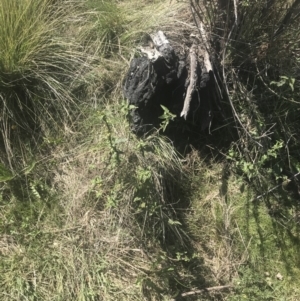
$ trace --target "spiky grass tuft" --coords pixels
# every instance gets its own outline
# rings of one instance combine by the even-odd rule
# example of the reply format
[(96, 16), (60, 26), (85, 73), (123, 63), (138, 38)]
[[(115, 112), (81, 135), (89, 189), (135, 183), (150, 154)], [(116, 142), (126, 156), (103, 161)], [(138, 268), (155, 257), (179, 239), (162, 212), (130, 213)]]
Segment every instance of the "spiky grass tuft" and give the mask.
[(48, 128), (55, 129), (57, 124), (62, 124), (72, 116), (72, 110), (76, 108), (76, 103), (72, 96), (72, 86), (87, 66), (87, 59), (83, 50), (72, 37), (64, 35), (71, 27), (69, 13), (75, 18), (77, 13), (77, 4), (72, 1), (64, 1), (63, 4), (44, 0), (32, 1), (34, 0), (16, 1), (3, 0), (0, 5), (0, 82), (1, 136), (0, 145), (4, 147), (9, 161), (14, 157), (17, 150), (18, 140), (22, 141), (24, 134), (32, 138), (34, 132), (43, 132)]
[(110, 56), (111, 53), (116, 51), (121, 47), (120, 42), (120, 36), (125, 32), (126, 18), (125, 13), (119, 6), (116, 2), (112, 1), (99, 1), (89, 0), (86, 2), (86, 6), (93, 11), (90, 26), (86, 28), (87, 32), (82, 36), (84, 43), (90, 44), (92, 40), (97, 45), (99, 46), (98, 50), (102, 56)]

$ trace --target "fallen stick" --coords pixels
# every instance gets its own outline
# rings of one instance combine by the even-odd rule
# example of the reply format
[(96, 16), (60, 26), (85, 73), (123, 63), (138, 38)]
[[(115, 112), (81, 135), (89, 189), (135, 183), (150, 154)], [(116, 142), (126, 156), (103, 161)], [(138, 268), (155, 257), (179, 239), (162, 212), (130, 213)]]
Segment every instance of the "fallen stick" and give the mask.
[[(211, 287), (199, 290), (196, 290), (184, 293), (181, 294), (180, 297), (185, 297), (194, 295), (199, 294), (201, 294), (207, 292), (221, 290), (231, 288), (234, 286), (230, 285), (225, 285), (223, 286), (219, 286)], [(176, 301), (176, 299), (172, 299), (171, 301)]]
[(193, 94), (196, 89), (198, 79), (197, 70), (198, 63), (197, 56), (197, 47), (194, 43), (190, 50), (190, 75), (189, 84), (187, 90), (186, 97), (185, 97), (183, 109), (180, 115), (181, 117), (183, 116), (185, 120), (186, 119), (189, 112), (191, 102)]

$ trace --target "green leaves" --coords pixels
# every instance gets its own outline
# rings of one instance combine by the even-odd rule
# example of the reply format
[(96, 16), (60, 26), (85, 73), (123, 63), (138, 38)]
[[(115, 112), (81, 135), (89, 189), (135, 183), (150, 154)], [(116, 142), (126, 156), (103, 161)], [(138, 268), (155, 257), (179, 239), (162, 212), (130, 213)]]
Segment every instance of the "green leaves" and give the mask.
[(162, 108), (164, 112), (162, 116), (158, 117), (163, 120), (161, 123), (161, 129), (162, 129), (164, 133), (166, 129), (169, 124), (169, 122), (174, 120), (176, 117), (176, 115), (171, 113), (168, 108), (162, 105), (161, 104), (161, 108)]
[(227, 155), (227, 159), (233, 161), (237, 170), (242, 172), (249, 180), (254, 178), (258, 176), (264, 169), (267, 164), (271, 164), (272, 168), (265, 169), (268, 173), (273, 175), (277, 179), (283, 177), (281, 173), (282, 169), (282, 164), (285, 164), (280, 160), (280, 157), (282, 150), (285, 145), (283, 140), (279, 139), (274, 144), (264, 151), (263, 151), (258, 155), (257, 153), (256, 159), (252, 161), (247, 160), (241, 153), (233, 148), (229, 150)]
[(146, 183), (150, 180), (152, 175), (151, 170), (148, 166), (148, 168), (137, 167), (137, 177), (138, 181), (141, 185)]

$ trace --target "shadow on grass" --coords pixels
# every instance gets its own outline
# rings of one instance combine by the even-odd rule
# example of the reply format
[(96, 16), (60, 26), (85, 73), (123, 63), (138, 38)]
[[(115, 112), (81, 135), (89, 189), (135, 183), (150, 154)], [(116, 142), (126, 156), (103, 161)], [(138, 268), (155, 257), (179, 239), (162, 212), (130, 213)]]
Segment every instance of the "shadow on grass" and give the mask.
[[(178, 185), (175, 189), (170, 189), (173, 193), (169, 195), (169, 204), (164, 205), (169, 208), (163, 208), (168, 214), (168, 218), (179, 223), (173, 225), (164, 220), (167, 225), (164, 233), (160, 232), (157, 236), (162, 254), (154, 257), (153, 268), (152, 273), (162, 286), (164, 283), (164, 287), (158, 286), (155, 282), (151, 280), (151, 275), (144, 280), (143, 287), (143, 294), (147, 300), (152, 300), (154, 290), (159, 301), (163, 293), (173, 296), (174, 300), (178, 301), (183, 300), (188, 301), (195, 300), (199, 300), (199, 295), (182, 297), (181, 294), (198, 289), (203, 289), (220, 284), (215, 281), (211, 268), (207, 264), (195, 245), (196, 240), (191, 237), (189, 226), (186, 220), (186, 216), (190, 209), (191, 197), (191, 192), (187, 193), (191, 189), (183, 189)], [(206, 300), (223, 300), (222, 294), (218, 292), (216, 293), (208, 293), (204, 292), (200, 296)], [(151, 241), (152, 237), (150, 236), (145, 239)], [(180, 200), (174, 203), (174, 197)], [(204, 231), (200, 226), (198, 231)], [(185, 185), (190, 185), (190, 183), (185, 183)]]

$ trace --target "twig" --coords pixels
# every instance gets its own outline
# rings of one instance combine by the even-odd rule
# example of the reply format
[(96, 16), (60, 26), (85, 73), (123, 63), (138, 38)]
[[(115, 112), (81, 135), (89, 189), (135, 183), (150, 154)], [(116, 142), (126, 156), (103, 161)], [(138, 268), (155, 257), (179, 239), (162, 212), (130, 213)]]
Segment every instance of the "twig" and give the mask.
[(292, 99), (287, 98), (282, 95), (279, 95), (277, 92), (270, 88), (268, 84), (266, 83), (261, 75), (261, 73), (264, 71), (259, 71), (257, 64), (257, 62), (255, 62), (257, 73), (257, 75), (263, 84), (270, 92), (278, 97), (279, 97), (285, 100), (293, 103), (300, 104), (300, 102), (292, 100)]
[(231, 99), (227, 83), (226, 79), (225, 70), (225, 59), (227, 48), (228, 45), (231, 38), (232, 33), (235, 28), (236, 24), (234, 23), (228, 35), (223, 52), (222, 59), (222, 69), (224, 85), (228, 99), (229, 102), (233, 112), (234, 118), (240, 125), (243, 129), (249, 138), (254, 142), (261, 147), (262, 147), (262, 145), (254, 139), (243, 124), (238, 115)]
[(234, 4), (234, 8), (235, 20), (235, 24), (238, 25), (238, 8), (237, 10), (238, 4), (238, 0), (233, 0)]
[(76, 226), (68, 228), (58, 229), (52, 229), (54, 230), (50, 229), (48, 230), (43, 232), (43, 234), (52, 234), (57, 233), (70, 231), (75, 230), (86, 227), (82, 225), (80, 226)]
[[(223, 86), (226, 92), (230, 106), (231, 106), (233, 113), (234, 120), (242, 127), (248, 137), (261, 147), (263, 146), (257, 141), (251, 135), (243, 124), (238, 115), (231, 99), (228, 86), (227, 84), (225, 72), (225, 59), (227, 48), (233, 32), (237, 25), (238, 20), (237, 9), (238, 1), (234, 0), (234, 4), (236, 9), (235, 11), (236, 15), (236, 19), (228, 35), (224, 48), (222, 58), (222, 63)], [(195, 23), (198, 30), (205, 46), (206, 48), (207, 53), (208, 51), (208, 44), (204, 42), (207, 41), (207, 37), (202, 34), (206, 32), (205, 31), (204, 27), (198, 12), (197, 11), (192, 0), (190, 2), (190, 6)], [(195, 15), (196, 13), (201, 22), (199, 27), (197, 20), (196, 22), (196, 20)], [(220, 89), (219, 87), (219, 92), (221, 96), (222, 94)], [(218, 84), (217, 80), (214, 81), (216, 82), (218, 86)]]
[(193, 44), (190, 50), (190, 81), (188, 86), (186, 95), (184, 103), (184, 106), (180, 115), (182, 117), (183, 115), (184, 119), (186, 119), (189, 112), (191, 100), (192, 100), (192, 96), (196, 89), (198, 79), (197, 70), (198, 63), (197, 58), (196, 50), (197, 48), (195, 44)]
[[(201, 41), (205, 48), (206, 52), (206, 56), (205, 60), (207, 61), (208, 58), (211, 67), (207, 69), (207, 73), (209, 70), (213, 70), (209, 57), (210, 49), (207, 36), (207, 32), (206, 32), (204, 23), (199, 12), (196, 9), (194, 4), (192, 0), (190, 0), (190, 7), (194, 22), (199, 32), (201, 38), (200, 42)], [(217, 86), (220, 99), (223, 99), (222, 92), (217, 79), (214, 71), (213, 74), (215, 81), (216, 86)], [(197, 21), (196, 14), (200, 22), (200, 26)], [(213, 69), (217, 70), (217, 69), (214, 62), (213, 63), (215, 68)], [(217, 71), (217, 74), (220, 80), (220, 76)], [(206, 66), (206, 68), (209, 67), (209, 66)], [(196, 36), (195, 36), (195, 37), (199, 38)]]
[[(218, 286), (206, 288), (204, 289), (196, 290), (184, 293), (181, 294), (180, 297), (185, 297), (208, 292), (220, 290), (231, 288), (234, 287), (231, 285), (226, 285), (222, 286)], [(176, 301), (176, 299), (172, 299), (171, 301)]]

